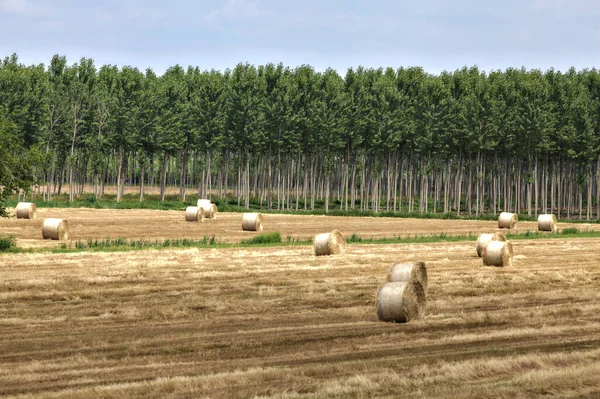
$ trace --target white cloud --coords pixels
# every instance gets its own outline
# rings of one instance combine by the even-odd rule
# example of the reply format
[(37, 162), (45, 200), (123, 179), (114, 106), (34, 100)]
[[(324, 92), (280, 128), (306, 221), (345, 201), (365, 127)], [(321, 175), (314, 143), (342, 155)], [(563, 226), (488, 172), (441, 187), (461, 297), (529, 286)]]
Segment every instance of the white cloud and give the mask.
[(41, 15), (49, 12), (50, 10), (46, 7), (38, 4), (34, 4), (28, 0), (0, 0), (0, 11), (12, 14), (23, 15)]
[(32, 6), (25, 0), (0, 0), (0, 7), (3, 11), (12, 13), (23, 14), (28, 13)]

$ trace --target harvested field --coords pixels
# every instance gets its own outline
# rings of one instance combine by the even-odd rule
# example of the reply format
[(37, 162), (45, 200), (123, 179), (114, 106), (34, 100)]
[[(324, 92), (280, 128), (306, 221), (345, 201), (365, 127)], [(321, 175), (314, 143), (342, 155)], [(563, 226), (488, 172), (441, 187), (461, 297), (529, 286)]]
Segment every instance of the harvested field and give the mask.
[[(123, 195), (131, 194), (137, 197), (139, 196), (139, 186), (126, 184), (123, 188)], [(160, 186), (155, 185), (155, 186), (148, 185), (144, 187), (144, 195), (160, 195)], [(165, 195), (180, 195), (180, 188), (176, 186), (167, 185), (165, 189)], [(117, 185), (105, 185), (104, 190), (105, 195), (117, 195)], [(94, 185), (84, 184), (83, 195), (94, 194)], [(186, 195), (196, 195), (198, 190), (196, 188), (186, 187)], [(62, 190), (63, 195), (69, 192), (69, 183), (64, 183)], [(40, 193), (35, 195), (39, 198), (45, 190), (45, 186), (41, 186)], [(37, 186), (34, 187), (34, 192), (37, 192)], [(79, 192), (79, 187), (77, 187), (75, 191)], [(213, 190), (212, 194), (215, 194)]]
[[(230, 249), (151, 250), (127, 252), (33, 253), (0, 255), (0, 396), (89, 398), (94, 397), (328, 398), (365, 397), (469, 397), (597, 397), (600, 393), (600, 239), (537, 240), (515, 242), (515, 265), (505, 268), (483, 267), (474, 250), (474, 242), (382, 245), (348, 245), (344, 256), (314, 257), (312, 246)], [(377, 322), (376, 305), (377, 288), (384, 282), (391, 263), (424, 260), (428, 269), (428, 308), (424, 318), (403, 325)], [(79, 212), (80, 221), (73, 219), (73, 235), (82, 234), (87, 223)], [(484, 222), (452, 222), (447, 227), (467, 229)], [(426, 229), (429, 221), (392, 220)], [(344, 218), (363, 234), (369, 225)], [(126, 217), (120, 217), (117, 226), (136, 225)], [(161, 212), (166, 220), (184, 218)], [(174, 232), (175, 220), (166, 227)], [(308, 235), (310, 217), (303, 232)], [(139, 225), (140, 234), (149, 229)], [(102, 214), (91, 212), (100, 221)]]
[[(198, 239), (215, 236), (218, 241), (236, 242), (254, 236), (256, 232), (241, 231), (242, 213), (220, 213), (216, 220), (208, 220), (204, 223), (185, 223), (184, 211), (137, 210), (125, 210), (37, 208), (38, 219), (32, 220), (0, 219), (0, 235), (15, 235), (18, 240), (17, 245), (24, 247), (59, 246), (57, 242), (44, 242), (41, 236), (42, 219), (49, 217), (66, 219), (69, 224), (70, 239), (75, 241), (79, 240), (113, 238), (142, 239), (155, 240), (185, 238)], [(264, 214), (264, 233), (279, 232), (284, 240), (288, 236), (293, 238), (312, 239), (316, 234), (337, 229), (347, 238), (353, 233), (358, 233), (362, 238), (375, 237), (392, 237), (393, 235), (436, 234), (443, 232), (450, 234), (479, 234), (499, 231), (496, 221), (440, 220), (367, 217), (342, 217), (299, 215)], [(537, 222), (520, 222), (519, 231), (537, 231)], [(600, 230), (600, 224), (576, 224), (578, 229)], [(570, 225), (559, 223), (561, 229)]]

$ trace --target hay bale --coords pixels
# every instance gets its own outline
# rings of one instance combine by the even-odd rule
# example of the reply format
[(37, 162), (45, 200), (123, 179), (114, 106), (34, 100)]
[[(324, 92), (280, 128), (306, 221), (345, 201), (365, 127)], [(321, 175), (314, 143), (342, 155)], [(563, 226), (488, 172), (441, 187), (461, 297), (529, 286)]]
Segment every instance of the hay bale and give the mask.
[(490, 241), (506, 241), (506, 239), (503, 233), (499, 232), (495, 233), (485, 234), (480, 234), (480, 235), (477, 241), (477, 254), (480, 258), (482, 256), (483, 250), (487, 245)]
[(316, 256), (329, 255), (340, 254), (344, 252), (345, 246), (345, 241), (344, 237), (340, 231), (336, 230), (331, 231), (333, 232), (320, 234), (314, 237), (314, 248)]
[(207, 199), (199, 199), (197, 202), (197, 207), (200, 207), (204, 209), (204, 217), (209, 219), (214, 220), (216, 219), (218, 210), (216, 205), (211, 203), (211, 201)]
[(263, 232), (263, 215), (259, 213), (244, 213), (242, 220), (242, 229), (245, 231), (256, 231)]
[(35, 203), (25, 202), (19, 202), (16, 207), (16, 215), (17, 219), (34, 219), (37, 217), (36, 214), (36, 207)]
[(62, 219), (52, 218), (48, 218), (44, 220), (42, 227), (42, 235), (44, 239), (61, 240), (68, 240), (69, 238), (68, 224), (66, 220)]
[(516, 228), (518, 221), (518, 216), (516, 213), (502, 212), (499, 216), (498, 223), (498, 227), (501, 228), (507, 228), (512, 229)]
[(422, 286), (425, 291), (427, 291), (428, 282), (426, 266), (424, 262), (416, 262), (412, 263), (401, 263), (392, 265), (388, 274), (388, 282), (418, 281)]
[(511, 242), (495, 241), (490, 241), (484, 249), (482, 253), (482, 257), (484, 266), (497, 266), (501, 267), (506, 266), (512, 266), (513, 252), (513, 248)]
[(185, 220), (189, 222), (203, 222), (204, 220), (204, 209), (200, 207), (187, 207), (185, 213)]
[(556, 215), (552, 214), (542, 214), (538, 216), (538, 230), (541, 231), (549, 231), (555, 233), (558, 231), (557, 219)]
[(197, 207), (201, 207), (202, 208), (206, 211), (210, 206), (211, 205), (211, 201), (207, 199), (198, 199), (197, 203)]
[(208, 211), (205, 210), (205, 217), (207, 217), (212, 220), (216, 220), (218, 211), (217, 207), (215, 204), (211, 204)]
[(378, 296), (377, 313), (380, 321), (404, 323), (417, 318), (421, 317), (424, 313), (426, 305), (426, 295), (423, 287), (417, 280), (412, 281), (394, 282), (389, 282), (383, 285), (380, 290)]

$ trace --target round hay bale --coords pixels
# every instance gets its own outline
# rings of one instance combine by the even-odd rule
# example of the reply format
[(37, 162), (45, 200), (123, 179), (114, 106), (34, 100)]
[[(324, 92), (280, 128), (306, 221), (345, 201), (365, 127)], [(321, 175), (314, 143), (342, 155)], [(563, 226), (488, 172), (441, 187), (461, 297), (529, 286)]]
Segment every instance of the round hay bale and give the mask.
[(554, 233), (558, 231), (557, 219), (556, 215), (552, 214), (542, 214), (538, 216), (538, 230), (541, 231), (549, 231)]
[(52, 218), (48, 218), (44, 220), (42, 227), (42, 235), (44, 239), (61, 240), (68, 240), (69, 238), (68, 224), (66, 220), (62, 219)]
[(36, 207), (35, 203), (25, 202), (19, 202), (16, 207), (16, 215), (17, 219), (35, 219), (36, 217)]
[(340, 254), (344, 252), (345, 246), (345, 241), (344, 237), (340, 231), (336, 230), (331, 231), (333, 232), (320, 234), (315, 236), (314, 241), (315, 256), (329, 255)]
[(211, 204), (208, 210), (209, 211), (205, 210), (205, 217), (209, 218), (211, 220), (216, 220), (217, 216), (218, 210), (217, 206), (215, 204)]
[(204, 220), (204, 209), (200, 207), (187, 207), (185, 213), (185, 220), (189, 222), (203, 222)]
[(512, 229), (516, 228), (518, 221), (518, 216), (516, 213), (502, 212), (499, 216), (498, 223), (498, 227), (501, 228), (507, 228)]
[(210, 206), (211, 205), (211, 201), (207, 199), (198, 199), (197, 203), (197, 207), (201, 207), (202, 208), (206, 211)]
[(511, 243), (507, 241), (506, 242), (500, 241), (490, 241), (484, 249), (482, 253), (483, 264), (486, 266), (497, 266), (501, 267), (506, 266), (512, 266), (513, 252), (513, 248)]
[(424, 313), (426, 305), (426, 295), (423, 286), (417, 281), (404, 281), (402, 282), (389, 282), (383, 285), (380, 290), (378, 296), (377, 313), (380, 321), (404, 323), (417, 318), (421, 317)]
[(477, 246), (477, 254), (480, 258), (482, 256), (483, 250), (487, 245), (490, 241), (506, 241), (506, 239), (503, 233), (499, 232), (495, 233), (486, 234), (482, 234), (478, 237)]
[(424, 262), (416, 262), (412, 263), (400, 263), (392, 265), (388, 274), (388, 282), (418, 281), (422, 286), (425, 291), (427, 291), (428, 282), (426, 266)]
[(204, 209), (204, 217), (209, 219), (214, 220), (216, 219), (218, 210), (216, 205), (211, 203), (211, 201), (207, 199), (199, 199), (197, 202), (197, 207), (200, 207)]
[(245, 231), (256, 231), (263, 232), (263, 215), (259, 213), (244, 213), (242, 220), (242, 229)]

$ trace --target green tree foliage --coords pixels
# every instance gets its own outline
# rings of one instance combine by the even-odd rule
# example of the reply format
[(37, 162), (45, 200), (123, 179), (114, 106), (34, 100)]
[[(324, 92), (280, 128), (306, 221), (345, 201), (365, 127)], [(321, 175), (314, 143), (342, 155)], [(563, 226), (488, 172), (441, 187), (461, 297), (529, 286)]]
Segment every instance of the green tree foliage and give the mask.
[(47, 83), (44, 79), (44, 70), (42, 66), (25, 67), (18, 64), (18, 59), (15, 54), (10, 57), (6, 57), (0, 65), (0, 217), (7, 217), (4, 201), (13, 191), (22, 190), (27, 194), (32, 186), (44, 178), (40, 175), (46, 161), (40, 149), (39, 143), (44, 132), (47, 112)]
[(4, 195), (19, 187), (25, 189), (44, 184), (44, 196), (60, 194), (62, 185), (68, 181), (70, 198), (83, 194), (85, 184), (93, 184), (95, 195), (102, 195), (105, 183), (118, 185), (117, 200), (121, 198), (125, 185), (139, 184), (141, 201), (145, 184), (160, 185), (163, 200), (168, 185), (179, 186), (181, 200), (186, 201), (186, 189), (196, 185), (200, 197), (236, 195), (239, 204), (249, 208), (252, 197), (262, 206), (280, 209), (326, 207), (352, 208), (443, 212), (526, 211), (530, 214), (544, 212), (600, 214), (600, 75), (597, 70), (542, 71), (511, 68), (487, 73), (474, 67), (433, 75), (420, 68), (350, 69), (342, 76), (330, 68), (320, 73), (307, 64), (293, 69), (280, 65), (255, 66), (244, 63), (224, 72), (174, 65), (161, 76), (129, 67), (101, 66), (98, 70), (90, 58), (69, 66), (65, 57), (55, 55), (48, 65), (22, 66), (14, 54), (0, 63), (0, 114), (3, 132), (3, 163)]

